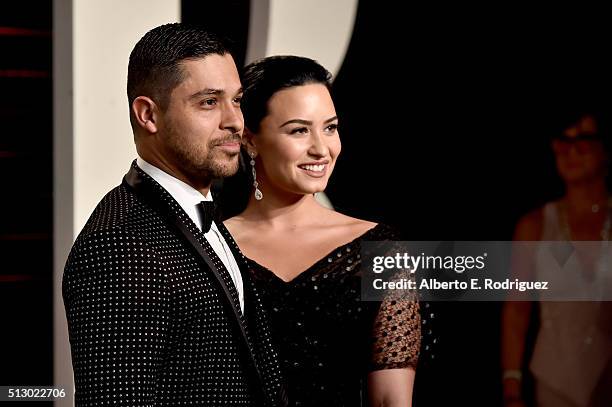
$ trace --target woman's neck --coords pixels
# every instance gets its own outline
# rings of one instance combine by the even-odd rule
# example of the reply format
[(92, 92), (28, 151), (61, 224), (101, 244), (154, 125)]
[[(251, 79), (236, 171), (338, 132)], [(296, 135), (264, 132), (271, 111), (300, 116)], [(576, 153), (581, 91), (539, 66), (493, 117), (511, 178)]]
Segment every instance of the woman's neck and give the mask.
[(605, 179), (598, 179), (589, 182), (573, 183), (567, 185), (566, 192), (564, 199), (568, 206), (575, 210), (577, 212), (589, 212), (594, 210), (594, 208), (601, 208), (607, 206), (608, 196)]
[(251, 195), (246, 210), (240, 215), (247, 221), (262, 222), (268, 226), (274, 228), (293, 228), (308, 223), (317, 218), (317, 214), (327, 210), (316, 201), (314, 195), (310, 194), (306, 195), (290, 194), (273, 194), (264, 192), (264, 196), (262, 200), (257, 200)]

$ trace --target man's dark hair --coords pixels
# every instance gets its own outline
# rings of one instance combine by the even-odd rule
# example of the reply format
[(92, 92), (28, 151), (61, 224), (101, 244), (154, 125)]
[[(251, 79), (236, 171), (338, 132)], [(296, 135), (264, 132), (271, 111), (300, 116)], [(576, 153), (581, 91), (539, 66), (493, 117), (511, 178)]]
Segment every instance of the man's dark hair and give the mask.
[(315, 61), (309, 58), (294, 56), (274, 56), (265, 58), (247, 65), (244, 69), (241, 76), (244, 92), (241, 102), (241, 107), (244, 117), (246, 127), (253, 132), (258, 132), (261, 121), (268, 113), (268, 102), (275, 93), (283, 89), (314, 83), (323, 84), (330, 90), (332, 74)]
[[(146, 33), (135, 46), (130, 55), (128, 68), (127, 93), (130, 107), (137, 96), (148, 96), (156, 102), (163, 111), (167, 108), (172, 90), (184, 80), (184, 73), (179, 64), (186, 60), (202, 58), (213, 54), (224, 55), (230, 53), (229, 47), (219, 37), (198, 27), (179, 23), (170, 23), (155, 28)], [(132, 119), (131, 107), (130, 109), (130, 118)]]

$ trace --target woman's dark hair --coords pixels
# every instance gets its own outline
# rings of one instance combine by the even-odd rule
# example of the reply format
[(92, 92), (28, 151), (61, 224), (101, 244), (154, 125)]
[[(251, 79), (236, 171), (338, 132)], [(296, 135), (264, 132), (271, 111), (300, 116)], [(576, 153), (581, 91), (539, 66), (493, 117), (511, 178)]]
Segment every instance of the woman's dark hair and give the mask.
[(244, 91), (241, 103), (241, 107), (244, 117), (246, 127), (252, 132), (258, 132), (261, 121), (268, 113), (268, 102), (275, 93), (283, 89), (314, 83), (323, 84), (330, 90), (332, 74), (315, 61), (308, 58), (296, 56), (274, 56), (262, 59), (248, 65), (242, 70), (241, 80)]
[(563, 132), (569, 128), (578, 124), (580, 120), (586, 117), (592, 117), (597, 127), (597, 138), (599, 138), (608, 154), (612, 151), (612, 131), (609, 112), (605, 107), (595, 104), (583, 104), (579, 106), (571, 106), (566, 109), (560, 110), (555, 118), (556, 125), (552, 126), (551, 140), (563, 134)]
[[(241, 105), (246, 128), (255, 133), (259, 131), (261, 121), (267, 116), (269, 101), (276, 92), (288, 88), (310, 84), (321, 84), (331, 90), (331, 84), (332, 74), (315, 61), (309, 58), (294, 56), (274, 56), (262, 59), (247, 65), (241, 73), (241, 81), (244, 89)], [(226, 219), (242, 212), (248, 203), (249, 196), (252, 191), (251, 186), (253, 182), (249, 165), (250, 158), (243, 150), (240, 159), (240, 169), (236, 175), (221, 181), (214, 185), (221, 191), (215, 198), (221, 209), (221, 218)]]

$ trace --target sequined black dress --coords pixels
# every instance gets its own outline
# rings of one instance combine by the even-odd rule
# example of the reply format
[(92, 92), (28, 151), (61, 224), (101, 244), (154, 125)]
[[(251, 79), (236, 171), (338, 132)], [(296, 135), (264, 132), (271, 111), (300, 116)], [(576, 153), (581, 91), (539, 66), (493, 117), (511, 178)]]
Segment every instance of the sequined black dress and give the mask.
[(367, 406), (367, 395), (365, 391), (365, 379), (368, 372), (381, 369), (416, 367), (420, 342), (420, 320), (418, 303), (413, 301), (397, 301), (369, 302), (361, 301), (360, 260), (360, 246), (362, 241), (374, 241), (397, 240), (397, 236), (391, 228), (380, 224), (351, 242), (337, 248), (289, 282), (283, 281), (268, 269), (249, 259), (241, 256), (254, 279), (269, 313), (274, 341), (280, 355), (281, 365), (285, 375), (290, 404), (296, 406)]

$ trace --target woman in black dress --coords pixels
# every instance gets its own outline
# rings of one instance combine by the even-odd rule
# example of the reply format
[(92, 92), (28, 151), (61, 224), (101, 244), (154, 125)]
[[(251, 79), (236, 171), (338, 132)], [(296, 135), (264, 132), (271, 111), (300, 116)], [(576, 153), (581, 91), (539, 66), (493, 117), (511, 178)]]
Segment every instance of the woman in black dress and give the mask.
[[(252, 176), (250, 197), (244, 211), (224, 222), (241, 250), (236, 253), (256, 282), (270, 316), (273, 334), (285, 374), (290, 405), (299, 406), (411, 406), (412, 389), (420, 341), (420, 319), (417, 301), (404, 300), (375, 302), (361, 302), (360, 249), (362, 241), (389, 241), (398, 239), (392, 229), (383, 225), (349, 217), (324, 207), (315, 198), (314, 194), (324, 190), (341, 149), (336, 112), (329, 92), (331, 75), (315, 61), (306, 58), (288, 56), (266, 58), (246, 67), (243, 76), (244, 95), (242, 101), (246, 129), (243, 142), (247, 155), (247, 169)], [(374, 171), (364, 162), (362, 171)]]

